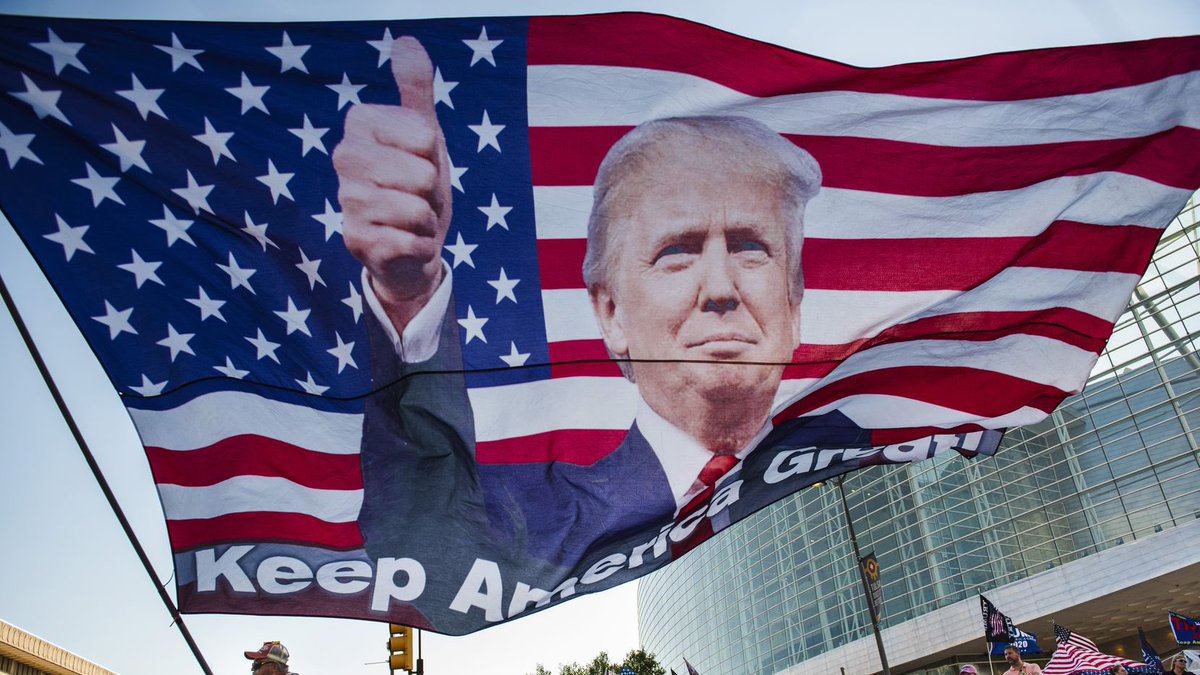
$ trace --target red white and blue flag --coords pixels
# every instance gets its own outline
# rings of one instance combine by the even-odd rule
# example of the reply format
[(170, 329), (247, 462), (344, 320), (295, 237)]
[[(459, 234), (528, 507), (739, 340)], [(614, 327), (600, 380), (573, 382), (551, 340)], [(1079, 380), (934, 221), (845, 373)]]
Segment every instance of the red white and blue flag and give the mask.
[(1129, 675), (1155, 675), (1162, 672), (1158, 667), (1115, 656), (1104, 654), (1097, 651), (1078, 647), (1072, 644), (1067, 644), (1058, 647), (1042, 671), (1043, 675), (1109, 675), (1118, 666), (1123, 666)]
[(1091, 640), (1056, 624), (1054, 628), (1057, 644), (1057, 648), (1042, 671), (1044, 675), (1106, 675), (1113, 672), (1117, 666), (1123, 666), (1130, 675), (1152, 675), (1162, 672), (1161, 667), (1101, 653)]
[(1176, 642), (1180, 647), (1200, 646), (1200, 621), (1185, 616), (1174, 612), (1168, 612), (1169, 616), (1169, 623)]
[[(121, 395), (141, 436), (167, 518), (182, 611), (346, 616), (463, 633), (646, 574), (732, 521), (813, 482), (863, 466), (994, 450), (1000, 429), (1039, 421), (1083, 384), (1166, 226), (1200, 184), (1200, 135), (1194, 103), (1200, 83), (1200, 39), (1184, 38), (1034, 51), (871, 69), (846, 66), (661, 15), (616, 15), (340, 23), (236, 24), (5, 17), (0, 30), (0, 206), (36, 259)], [(805, 212), (799, 341), (770, 411), (769, 433), (703, 510), (592, 525), (572, 521), (607, 497), (627, 507), (639, 494), (601, 481), (563, 497), (562, 472), (602, 465), (630, 435), (640, 396), (606, 349), (581, 272), (597, 167), (614, 142), (640, 123), (666, 116), (750, 117), (808, 151), (821, 167), (822, 187)], [(395, 37), (416, 36), (433, 63), (430, 97), (449, 157), (454, 215), (442, 253), (453, 279), (450, 327), (462, 354), (459, 367), (380, 380), (368, 334), (372, 314), (361, 263), (347, 251), (333, 154), (353, 106), (400, 102), (389, 62)], [(400, 476), (398, 492), (428, 500), (430, 512), (467, 514), (460, 520), (399, 523), (393, 553), (376, 553), (364, 538), (364, 422), (370, 404), (424, 378), (456, 378), (465, 389), (468, 461), (462, 484), (426, 482), (422, 467)], [(486, 482), (546, 501), (536, 527), (528, 504), (496, 506)], [(828, 437), (792, 433), (807, 421), (832, 419)], [(451, 463), (457, 449), (421, 446)], [(499, 510), (498, 533), (478, 533)]]

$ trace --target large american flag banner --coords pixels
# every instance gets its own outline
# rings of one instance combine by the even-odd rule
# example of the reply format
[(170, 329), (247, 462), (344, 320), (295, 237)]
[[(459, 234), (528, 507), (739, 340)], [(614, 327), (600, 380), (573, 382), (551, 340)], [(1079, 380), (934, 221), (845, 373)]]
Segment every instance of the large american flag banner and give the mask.
[[(868, 69), (827, 61), (669, 17), (616, 13), (596, 16), (277, 24), (93, 21), (8, 16), (0, 27), (0, 205), (62, 299), (123, 399), (142, 438), (167, 520), (182, 611), (341, 616), (400, 622), (450, 633), (464, 633), (640, 576), (668, 562), (737, 519), (814, 482), (864, 466), (994, 451), (1000, 429), (1039, 421), (1083, 385), (1166, 225), (1200, 184), (1199, 39), (1184, 38), (1034, 51)], [(812, 155), (821, 168), (821, 189), (805, 209), (798, 347), (786, 367), (761, 441), (700, 494), (709, 500), (660, 515), (605, 519), (643, 496), (586, 473), (612, 460), (642, 422), (638, 385), (624, 378), (603, 339), (581, 271), (598, 165), (615, 142), (644, 121), (702, 115), (753, 119)], [(461, 353), (455, 367), (383, 377), (372, 366), (386, 357), (370, 335), (381, 321), (361, 265), (348, 251), (333, 155), (355, 106), (402, 104), (393, 70), (393, 41), (413, 35), (433, 63), (427, 91), (445, 147), (454, 213), (441, 252), (453, 296), (443, 332)], [(413, 495), (429, 502), (429, 519), (410, 504), (383, 550), (364, 537), (364, 422), (371, 404), (432, 378), (465, 391), (457, 412), (430, 398), (424, 413), (462, 448), (396, 440), (396, 452), (427, 452), (445, 462), (403, 464), (377, 516)], [(518, 504), (496, 505), (495, 483)]]

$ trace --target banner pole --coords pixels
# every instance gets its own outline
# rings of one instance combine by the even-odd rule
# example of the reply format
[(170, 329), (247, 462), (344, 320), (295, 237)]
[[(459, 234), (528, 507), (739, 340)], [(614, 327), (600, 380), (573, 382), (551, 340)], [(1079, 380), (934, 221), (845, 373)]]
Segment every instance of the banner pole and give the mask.
[(0, 278), (0, 293), (13, 321), (86, 462), (100, 488), (146, 572), (196, 660), (205, 675), (214, 675), (190, 633), (173, 601), (159, 582), (152, 565), (106, 480), (88, 445), (68, 408), (28, 330), (1, 275)]
[(989, 675), (995, 675), (992, 654), (991, 643), (987, 642), (985, 638), (985, 644), (986, 646), (985, 651), (988, 657)]
[(891, 675), (881, 634), (879, 620), (875, 613), (869, 586), (862, 565), (862, 556), (857, 540), (843, 486), (844, 476), (840, 476), (834, 481), (840, 496), (848, 529), (849, 536), (855, 557), (857, 570), (862, 586), (881, 663), (883, 675)]

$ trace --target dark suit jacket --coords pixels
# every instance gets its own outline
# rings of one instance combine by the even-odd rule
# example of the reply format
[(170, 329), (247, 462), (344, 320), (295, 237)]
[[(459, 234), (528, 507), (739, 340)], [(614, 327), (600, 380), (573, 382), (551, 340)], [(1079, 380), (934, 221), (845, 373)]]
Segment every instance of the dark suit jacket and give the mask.
[(617, 450), (589, 467), (564, 463), (484, 465), (476, 464), (473, 418), (463, 376), (460, 340), (452, 306), (442, 327), (437, 354), (425, 363), (407, 364), (397, 357), (385, 331), (368, 312), (372, 352), (372, 373), (377, 392), (367, 401), (361, 450), (365, 495), (358, 522), (370, 557), (428, 554), (429, 549), (459, 548), (472, 559), (491, 556), (522, 568), (546, 562), (563, 569), (576, 567), (586, 549), (596, 543), (621, 540), (633, 531), (670, 520), (675, 510), (674, 498), (661, 464), (635, 424)]

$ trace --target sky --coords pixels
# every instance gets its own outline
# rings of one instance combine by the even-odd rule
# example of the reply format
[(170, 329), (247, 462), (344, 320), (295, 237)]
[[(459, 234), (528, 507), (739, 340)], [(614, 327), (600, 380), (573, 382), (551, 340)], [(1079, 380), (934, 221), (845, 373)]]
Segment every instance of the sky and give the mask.
[[(345, 0), (334, 2), (213, 0), (0, 0), (0, 13), (109, 18), (240, 20), (353, 20), (570, 13), (634, 10), (671, 14), (832, 59), (866, 67), (1040, 47), (1108, 42), (1200, 32), (1200, 4), (1190, 0), (1063, 0), (843, 2), (800, 0), (679, 1), (513, 0), (504, 3), (458, 0), (432, 2)], [(201, 673), (96, 484), (6, 310), (0, 311), (0, 618), (121, 674)], [(162, 512), (138, 438), (111, 385), (14, 232), (0, 218), (0, 272), (81, 429), (163, 582), (170, 584), (172, 567)], [(602, 649), (617, 657), (638, 646), (635, 584), (629, 584), (465, 637), (423, 635), (426, 672), (432, 675), (525, 675), (537, 666), (588, 661)], [(215, 674), (247, 672), (242, 652), (268, 640), (282, 640), (292, 652), (292, 669), (305, 675), (383, 673), (387, 630), (382, 624), (332, 619), (189, 615), (184, 618)]]

